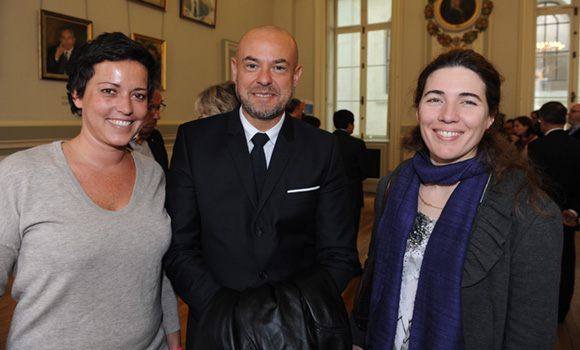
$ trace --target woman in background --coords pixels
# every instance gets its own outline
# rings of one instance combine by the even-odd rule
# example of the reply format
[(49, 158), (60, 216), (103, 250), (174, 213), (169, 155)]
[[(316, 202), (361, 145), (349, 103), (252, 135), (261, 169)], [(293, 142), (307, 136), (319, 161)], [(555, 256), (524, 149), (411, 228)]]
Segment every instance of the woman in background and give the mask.
[(196, 100), (196, 109), (200, 117), (199, 118), (204, 118), (231, 111), (240, 105), (240, 103), (237, 97), (235, 83), (231, 81), (211, 86), (199, 93)]
[(529, 117), (525, 116), (519, 116), (514, 121), (514, 133), (520, 138), (515, 143), (516, 148), (520, 151), (521, 155), (526, 159), (528, 159), (528, 144), (538, 138), (532, 121)]
[(7, 349), (142, 349), (160, 350), (180, 348), (180, 337), (176, 298), (162, 270), (161, 260), (171, 240), (170, 220), (164, 208), (165, 184), (163, 170), (155, 161), (137, 153), (130, 153), (126, 146), (141, 128), (146, 117), (148, 101), (152, 94), (155, 63), (147, 50), (121, 33), (106, 33), (77, 49), (73, 55), (67, 88), (72, 112), (82, 117), (81, 132), (70, 141), (60, 141), (12, 154), (0, 163), (0, 295), (4, 293), (11, 270), (14, 276), (12, 295), (17, 302), (7, 343)]
[[(368, 323), (353, 322), (354, 349), (369, 348), (374, 350), (415, 349), (554, 349), (556, 337), (559, 271), (562, 248), (561, 219), (558, 207), (540, 191), (534, 174), (500, 132), (501, 119), (497, 117), (500, 100), (501, 77), (492, 65), (472, 50), (453, 50), (439, 56), (426, 67), (419, 77), (414, 102), (418, 124), (405, 142), (405, 147), (416, 152), (413, 158), (404, 162), (392, 173), (383, 178), (378, 186), (375, 207), (375, 222), (366, 272), (373, 270)], [(361, 320), (354, 311), (352, 320)], [(386, 206), (381, 209), (386, 194)]]

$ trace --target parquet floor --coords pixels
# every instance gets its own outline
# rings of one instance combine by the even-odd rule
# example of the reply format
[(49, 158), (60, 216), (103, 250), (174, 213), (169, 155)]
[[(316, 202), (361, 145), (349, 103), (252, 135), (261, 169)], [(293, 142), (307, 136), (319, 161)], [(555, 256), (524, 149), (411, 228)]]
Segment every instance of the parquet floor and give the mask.
[[(558, 339), (555, 350), (580, 350), (580, 245), (580, 241), (579, 234), (576, 239), (577, 241), (577, 260), (576, 287), (571, 309), (564, 323), (558, 326)], [(362, 262), (366, 259), (374, 215), (373, 210), (374, 193), (365, 193), (365, 206), (362, 211), (361, 220), (361, 225), (359, 230), (358, 245), (359, 254)], [(16, 303), (10, 296), (11, 283), (10, 283), (5, 294), (0, 301), (0, 350), (4, 350), (12, 314)], [(352, 303), (360, 277), (356, 277), (348, 286), (343, 294), (343, 298), (348, 310), (352, 308)], [(179, 304), (179, 309), (183, 332), (181, 337), (185, 342), (185, 333), (187, 318), (187, 307), (180, 299)]]

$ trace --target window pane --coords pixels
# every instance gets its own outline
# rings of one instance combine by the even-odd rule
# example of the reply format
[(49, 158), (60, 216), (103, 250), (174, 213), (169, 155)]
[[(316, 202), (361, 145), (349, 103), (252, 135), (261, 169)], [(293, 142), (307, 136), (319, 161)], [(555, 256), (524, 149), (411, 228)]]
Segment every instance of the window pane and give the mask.
[(386, 137), (387, 125), (387, 111), (388, 105), (386, 100), (384, 101), (367, 101), (366, 108), (366, 128), (365, 137), (379, 137), (383, 138)]
[(361, 25), (361, 0), (337, 0), (337, 26), (340, 27), (355, 25)]
[(387, 133), (387, 112), (388, 90), (389, 52), (390, 31), (386, 30), (368, 31), (368, 49), (366, 77), (367, 81), (366, 92), (367, 96), (366, 101), (366, 127), (365, 134), (370, 135), (386, 137)]
[(337, 84), (336, 89), (337, 101), (343, 101), (347, 100), (352, 101), (359, 101), (360, 97), (360, 70), (357, 68), (339, 68), (337, 71)]
[(562, 5), (570, 5), (572, 0), (560, 0), (556, 1), (552, 0), (538, 0), (538, 7), (546, 7)]
[(392, 12), (391, 1), (379, 0), (368, 0), (367, 9), (368, 16), (367, 23), (370, 24), (389, 22), (391, 21), (391, 16)]
[(337, 38), (337, 72), (336, 76), (337, 84), (336, 89), (337, 101), (359, 101), (360, 97), (360, 69), (361, 65), (360, 50), (361, 33), (350, 33), (348, 34), (340, 34)]
[(536, 47), (535, 95), (534, 102), (534, 109), (537, 109), (547, 102), (552, 101), (559, 101), (567, 106), (568, 91), (569, 57), (570, 43), (570, 17), (566, 14), (538, 16), (537, 20)]
[(337, 38), (337, 68), (346, 67), (355, 67), (360, 68), (361, 33), (350, 33), (348, 34), (339, 34)]

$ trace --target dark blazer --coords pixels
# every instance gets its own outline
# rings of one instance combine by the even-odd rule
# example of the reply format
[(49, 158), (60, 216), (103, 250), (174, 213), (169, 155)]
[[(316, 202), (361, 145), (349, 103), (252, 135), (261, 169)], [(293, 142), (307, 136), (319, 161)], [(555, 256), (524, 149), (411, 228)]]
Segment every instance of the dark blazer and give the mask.
[(341, 156), (344, 165), (347, 178), (347, 185), (352, 209), (357, 209), (364, 206), (363, 184), (362, 183), (368, 176), (370, 172), (370, 164), (367, 152), (366, 146), (363, 140), (352, 137), (346, 130), (337, 130), (333, 133), (338, 139)]
[[(59, 45), (48, 47), (46, 59), (47, 63), (47, 72), (57, 74), (68, 74), (68, 72), (70, 57), (68, 61), (63, 54), (59, 59), (60, 60), (55, 60), (55, 54), (57, 49)], [(73, 51), (76, 50), (76, 46)]]
[[(166, 176), (168, 172), (168, 157), (167, 153), (161, 133), (155, 128), (151, 133), (151, 134), (146, 140), (154, 158), (162, 167)], [(133, 149), (130, 143), (127, 147), (130, 149)]]
[(171, 245), (164, 259), (164, 266), (176, 292), (189, 306), (188, 336), (193, 335), (196, 322), (209, 302), (220, 288), (225, 287), (240, 291), (252, 287), (258, 287), (266, 282), (288, 280), (318, 264), (327, 269), (341, 292), (352, 277), (357, 259), (356, 240), (349, 213), (345, 176), (336, 138), (331, 134), (290, 117), (286, 117), (277, 139), (260, 198), (257, 193), (246, 139), (239, 115), (239, 108), (231, 112), (182, 124), (178, 129), (168, 178), (166, 207), (172, 219), (173, 237)]
[(150, 148), (155, 159), (162, 167), (167, 176), (168, 170), (169, 165), (167, 151), (165, 147), (163, 139), (161, 133), (155, 128), (151, 133), (151, 134), (146, 140)]
[(528, 146), (528, 153), (530, 161), (537, 167), (544, 176), (544, 188), (550, 197), (559, 205), (561, 210), (568, 209), (573, 209), (580, 214), (580, 188), (579, 184), (580, 174), (580, 140), (572, 137), (563, 130), (554, 130), (543, 137), (531, 142)]
[[(527, 188), (519, 190), (525, 174), (517, 173), (504, 177), (498, 184), (493, 176), (485, 191), (472, 228), (464, 265), (461, 286), (463, 329), (467, 350), (538, 349), (554, 349), (557, 334), (558, 288), (562, 250), (561, 217), (558, 207), (546, 197), (536, 203), (545, 214), (541, 214), (533, 209)], [(369, 252), (373, 248), (375, 236), (382, 216), (383, 199), (388, 181), (394, 172), (382, 178), (378, 186), (375, 201), (375, 219)], [(355, 321), (351, 320), (354, 344), (363, 346), (366, 333), (357, 327)]]
[(574, 133), (573, 133), (569, 135), (575, 138), (580, 139), (580, 129), (577, 129)]

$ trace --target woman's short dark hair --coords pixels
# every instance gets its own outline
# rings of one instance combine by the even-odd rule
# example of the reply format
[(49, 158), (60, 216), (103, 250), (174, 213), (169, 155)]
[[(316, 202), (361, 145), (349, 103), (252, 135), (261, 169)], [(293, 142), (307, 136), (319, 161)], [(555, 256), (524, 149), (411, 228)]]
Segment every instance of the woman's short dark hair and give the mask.
[(124, 34), (119, 32), (101, 34), (96, 39), (87, 42), (73, 52), (71, 59), (69, 74), (69, 79), (67, 85), (67, 94), (72, 113), (81, 116), (82, 110), (76, 107), (73, 100), (73, 92), (79, 98), (83, 98), (87, 82), (94, 76), (94, 66), (99, 63), (106, 61), (123, 61), (128, 60), (140, 63), (145, 67), (148, 73), (148, 78), (147, 87), (149, 100), (152, 96), (154, 88), (154, 79), (155, 61), (149, 52), (140, 44), (132, 40)]
[(536, 133), (535, 127), (534, 127), (532, 119), (527, 116), (519, 116), (513, 121), (517, 121), (520, 125), (527, 126), (527, 129), (524, 136), (526, 138)]

